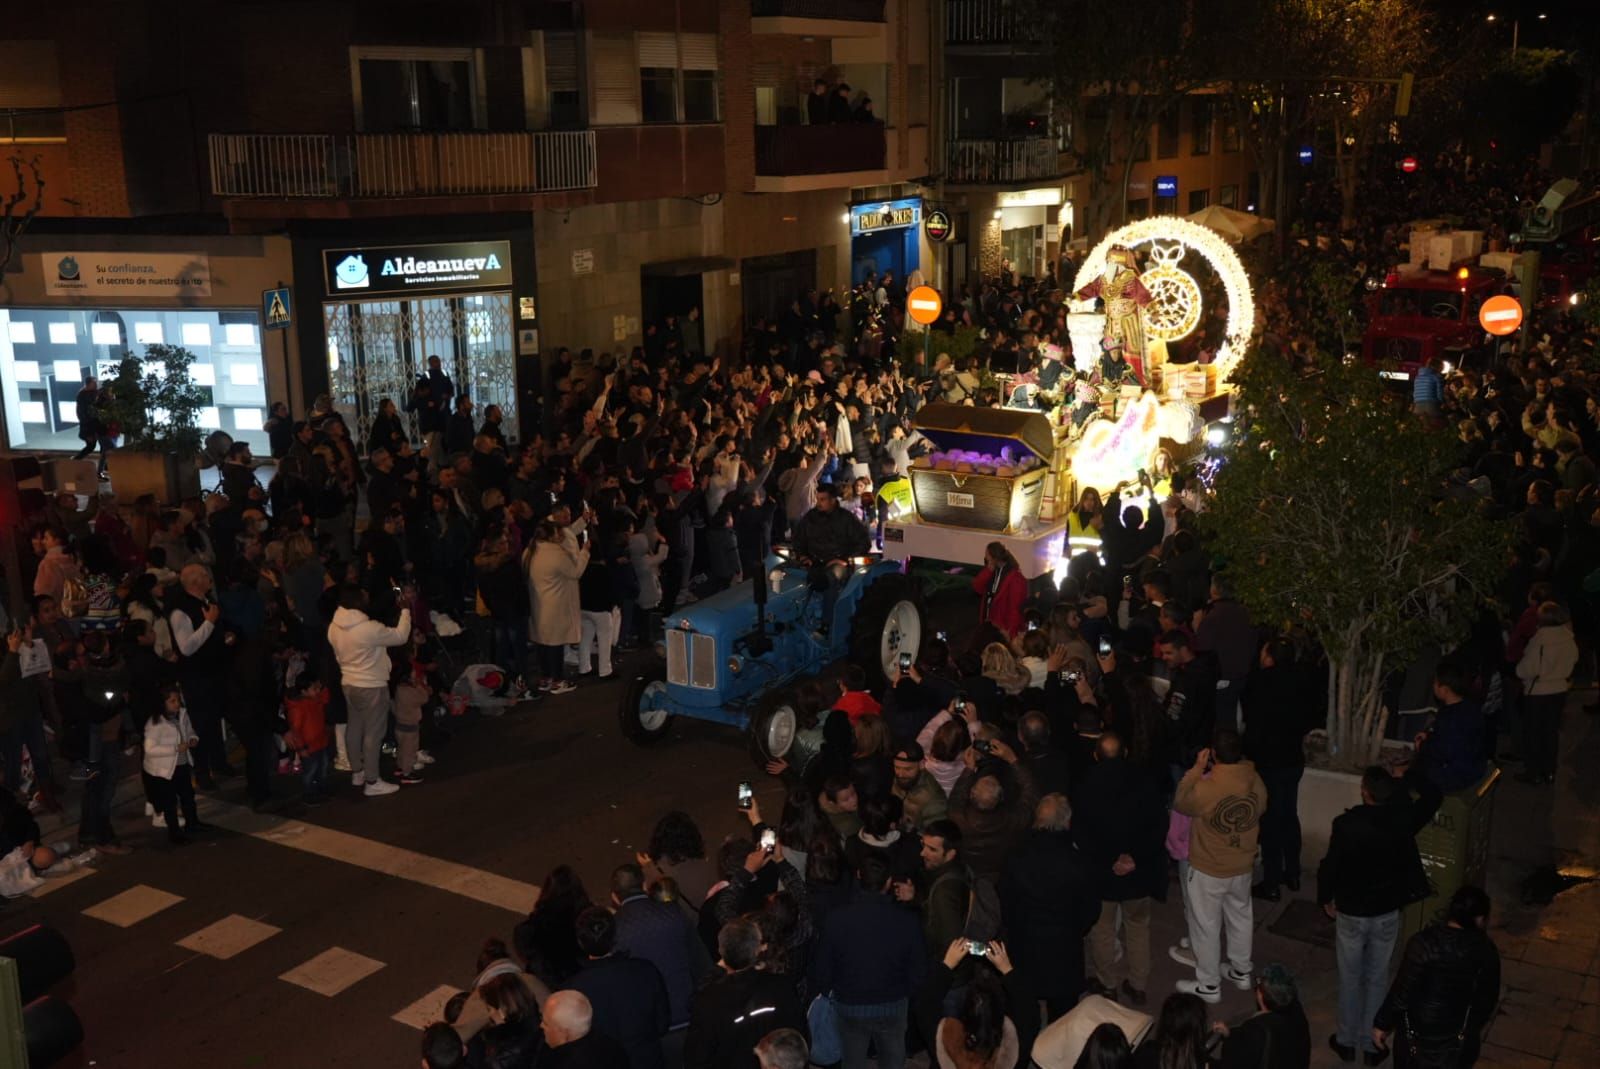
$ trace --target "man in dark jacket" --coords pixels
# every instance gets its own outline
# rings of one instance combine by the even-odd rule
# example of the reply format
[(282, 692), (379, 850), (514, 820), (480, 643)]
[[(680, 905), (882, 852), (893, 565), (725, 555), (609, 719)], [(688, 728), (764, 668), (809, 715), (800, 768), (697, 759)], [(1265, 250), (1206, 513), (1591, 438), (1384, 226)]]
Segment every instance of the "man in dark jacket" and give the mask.
[(444, 434), (444, 451), (447, 456), (470, 453), (475, 435), (475, 428), (472, 413), (473, 403), (469, 397), (463, 395), (456, 398), (455, 411), (448, 417)]
[(584, 993), (593, 1008), (593, 1028), (616, 1039), (627, 1050), (630, 1069), (662, 1069), (664, 1063), (661, 1040), (671, 1024), (668, 995), (661, 974), (652, 963), (616, 951), (617, 926), (613, 913), (602, 907), (589, 907), (577, 916), (576, 936), (579, 949), (586, 957), (577, 974), (567, 981), (566, 988)]
[(1334, 818), (1327, 853), (1318, 870), (1318, 901), (1337, 924), (1337, 956), (1339, 975), (1338, 1027), (1329, 1044), (1344, 1061), (1353, 1061), (1358, 1046), (1372, 1059), (1378, 1054), (1369, 1030), (1383, 995), (1389, 964), (1400, 929), (1400, 909), (1426, 896), (1430, 890), (1414, 836), (1431, 821), (1444, 796), (1437, 786), (1414, 765), (1401, 780), (1378, 765), (1365, 771), (1361, 787), (1362, 804)]
[(1450, 793), (1474, 786), (1483, 778), (1486, 768), (1484, 753), (1484, 721), (1481, 707), (1468, 697), (1472, 685), (1467, 671), (1460, 664), (1442, 660), (1435, 672), (1433, 691), (1438, 707), (1431, 727), (1416, 739), (1422, 769), (1442, 792)]
[(762, 935), (753, 921), (741, 918), (726, 923), (718, 934), (717, 943), (723, 975), (707, 983), (694, 997), (684, 1053), (684, 1069), (759, 1069), (754, 1047), (767, 1033), (782, 1028), (806, 1029), (806, 1015), (792, 984), (786, 977), (756, 969), (762, 946)]
[(970, 768), (953, 785), (949, 798), (948, 815), (961, 830), (962, 855), (975, 877), (992, 881), (997, 878), (1005, 865), (1006, 857), (1028, 828), (1039, 796), (1029, 771), (1006, 743), (995, 740), (988, 743), (991, 756), (981, 760), (975, 747), (965, 751)]
[(866, 528), (855, 516), (839, 508), (835, 488), (824, 483), (816, 488), (816, 505), (796, 523), (792, 536), (792, 550), (798, 561), (809, 569), (809, 580), (813, 589), (822, 592), (820, 633), (825, 636), (829, 631), (839, 590), (848, 572), (850, 558), (865, 555), (871, 548), (870, 536)]
[(1303, 743), (1305, 734), (1320, 722), (1321, 712), (1313, 694), (1307, 693), (1306, 677), (1293, 662), (1291, 647), (1275, 638), (1263, 645), (1258, 655), (1258, 667), (1243, 685), (1241, 701), (1245, 716), (1244, 747), (1267, 789), (1267, 805), (1260, 824), (1260, 843), (1263, 859), (1263, 881), (1252, 890), (1256, 897), (1272, 902), (1280, 900), (1280, 883), (1296, 893), (1300, 885), (1301, 829), (1297, 811), (1298, 793), (1305, 766)]
[(616, 868), (612, 875), (611, 894), (615, 909), (617, 950), (655, 966), (666, 985), (671, 1022), (674, 1027), (687, 1023), (691, 999), (709, 964), (697, 934), (683, 910), (670, 903), (656, 901), (646, 893), (642, 870), (637, 864), (629, 863)]
[(860, 887), (853, 900), (830, 913), (812, 968), (816, 991), (832, 993), (839, 1017), (843, 1050), (842, 1069), (865, 1069), (869, 1043), (876, 1045), (876, 1065), (882, 1069), (901, 1069), (905, 1060), (905, 1038), (911, 998), (923, 974), (925, 953), (915, 914), (898, 906), (889, 895), (890, 870), (881, 855), (863, 854), (857, 874)]
[(1010, 856), (998, 887), (1009, 945), (1031, 992), (1046, 1003), (1051, 1020), (1068, 1012), (1076, 1004), (1084, 985), (1083, 941), (1103, 911), (1100, 897), (1088, 864), (1075, 845), (1070, 834), (1072, 811), (1066, 797), (1059, 793), (1046, 795), (1036, 806), (1033, 826)]
[(1171, 684), (1165, 701), (1165, 712), (1170, 724), (1170, 736), (1176, 741), (1177, 751), (1171, 758), (1181, 768), (1189, 767), (1199, 750), (1209, 745), (1216, 727), (1216, 701), (1219, 670), (1216, 655), (1208, 651), (1196, 651), (1188, 636), (1183, 631), (1171, 630), (1161, 634), (1159, 640), (1160, 653), (1170, 672)]
[(1038, 792), (1042, 795), (1058, 794), (1070, 796), (1072, 757), (1069, 740), (1061, 749), (1054, 745), (1049, 719), (1041, 712), (1033, 711), (1025, 714), (1018, 723), (1018, 737), (1023, 749), (1021, 763), (1028, 771)]
[(1309, 1026), (1293, 977), (1283, 965), (1274, 963), (1261, 970), (1253, 987), (1258, 1013), (1236, 1026), (1220, 1028), (1225, 1038), (1219, 1061), (1219, 1069), (1255, 1069), (1265, 1066), (1275, 1069), (1308, 1069), (1310, 1062), (1310, 1041)]
[(1194, 645), (1197, 651), (1214, 653), (1217, 657), (1219, 678), (1215, 699), (1217, 726), (1237, 729), (1237, 714), (1240, 692), (1256, 661), (1257, 645), (1256, 630), (1244, 605), (1233, 598), (1231, 582), (1224, 574), (1212, 576), (1210, 587), (1210, 600), (1196, 628)]
[(1399, 1065), (1472, 1066), (1480, 1053), (1482, 1033), (1492, 1017), (1500, 993), (1501, 965), (1498, 951), (1486, 932), (1491, 901), (1480, 888), (1469, 885), (1458, 888), (1450, 903), (1446, 922), (1428, 927), (1410, 938), (1390, 990), (1373, 1021), (1372, 1038), (1382, 1049), (1395, 1046), (1412, 1053)]
[[(1090, 935), (1090, 951), (1096, 977), (1091, 990), (1115, 999), (1121, 974), (1121, 991), (1137, 1006), (1145, 1002), (1150, 968), (1150, 917), (1152, 900), (1164, 900), (1167, 881), (1167, 860), (1164, 843), (1168, 820), (1163, 804), (1148, 776), (1129, 764), (1122, 755), (1122, 742), (1114, 732), (1101, 735), (1095, 763), (1079, 789), (1072, 833), (1094, 876), (1103, 907)], [(1119, 915), (1127, 950), (1119, 954), (1117, 930)]]

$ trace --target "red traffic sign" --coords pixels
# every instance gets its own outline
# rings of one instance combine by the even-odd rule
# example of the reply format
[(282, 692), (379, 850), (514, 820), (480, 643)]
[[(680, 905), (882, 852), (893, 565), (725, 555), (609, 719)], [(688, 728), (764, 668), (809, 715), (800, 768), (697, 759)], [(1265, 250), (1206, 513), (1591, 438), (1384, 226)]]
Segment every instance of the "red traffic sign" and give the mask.
[(1418, 167), (1418, 162), (1415, 156), (1405, 156), (1400, 162), (1400, 169), (1407, 174), (1414, 173)]
[(1497, 295), (1486, 300), (1480, 310), (1480, 324), (1487, 333), (1498, 336), (1510, 335), (1520, 328), (1524, 315), (1521, 303), (1514, 297), (1507, 295)]
[(924, 326), (930, 325), (937, 321), (942, 312), (942, 299), (937, 290), (930, 286), (924, 285), (912, 289), (907, 299), (907, 313), (912, 320)]

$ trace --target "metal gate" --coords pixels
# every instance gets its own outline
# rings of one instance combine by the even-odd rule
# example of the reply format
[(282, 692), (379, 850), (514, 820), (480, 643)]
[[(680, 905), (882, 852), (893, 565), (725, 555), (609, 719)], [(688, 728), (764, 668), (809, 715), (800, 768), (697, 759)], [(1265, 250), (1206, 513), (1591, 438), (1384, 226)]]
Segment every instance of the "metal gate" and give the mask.
[(381, 401), (390, 398), (400, 407), (413, 439), (420, 439), (415, 418), (402, 410), (418, 376), (427, 372), (429, 356), (438, 355), (459, 396), (464, 393), (475, 402), (474, 419), (481, 423), (484, 408), (492, 403), (503, 409), (505, 434), (514, 442), (518, 426), (514, 331), (509, 291), (445, 297), (327, 303), (323, 307), (331, 399), (335, 408), (344, 415), (362, 449)]

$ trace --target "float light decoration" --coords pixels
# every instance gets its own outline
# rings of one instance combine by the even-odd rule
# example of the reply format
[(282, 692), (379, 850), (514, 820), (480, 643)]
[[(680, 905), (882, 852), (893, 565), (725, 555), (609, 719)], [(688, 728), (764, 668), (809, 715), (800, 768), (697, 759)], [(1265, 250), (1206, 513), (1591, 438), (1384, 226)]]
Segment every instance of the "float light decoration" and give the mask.
[(1073, 289), (1081, 289), (1103, 274), (1107, 252), (1114, 246), (1132, 247), (1157, 243), (1174, 243), (1201, 255), (1211, 266), (1223, 283), (1228, 305), (1224, 342), (1214, 359), (1219, 380), (1226, 379), (1244, 353), (1254, 328), (1255, 314), (1252, 288), (1243, 264), (1227, 241), (1209, 228), (1182, 218), (1171, 216), (1154, 216), (1132, 222), (1108, 234), (1089, 254), (1077, 273)]

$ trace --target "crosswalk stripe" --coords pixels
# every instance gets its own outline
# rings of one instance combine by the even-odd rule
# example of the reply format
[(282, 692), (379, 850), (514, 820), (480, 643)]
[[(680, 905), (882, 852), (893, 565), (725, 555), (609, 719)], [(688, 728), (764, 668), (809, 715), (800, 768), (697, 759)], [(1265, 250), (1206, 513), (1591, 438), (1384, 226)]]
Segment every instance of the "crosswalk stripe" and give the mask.
[(203, 818), (224, 828), (262, 840), (409, 881), (491, 905), (519, 915), (526, 915), (538, 897), (539, 886), (501, 875), (314, 824), (254, 812), (247, 807), (209, 800), (203, 808)]
[(177, 941), (181, 947), (222, 960), (227, 960), (280, 932), (279, 928), (234, 913)]
[(385, 963), (340, 947), (334, 946), (279, 976), (280, 979), (328, 997), (336, 995), (363, 979), (384, 968)]
[(132, 887), (99, 903), (82, 910), (84, 915), (124, 928), (129, 927), (183, 901), (183, 897), (141, 884)]
[(36, 899), (45, 897), (65, 887), (73, 884), (98, 872), (96, 868), (89, 866), (85, 866), (61, 876), (46, 877), (45, 882), (28, 893), (28, 896)]
[(435, 988), (399, 1011), (392, 1015), (391, 1019), (403, 1025), (420, 1031), (429, 1024), (443, 1019), (445, 1004), (456, 995), (460, 993), (460, 989), (449, 985), (442, 985)]

